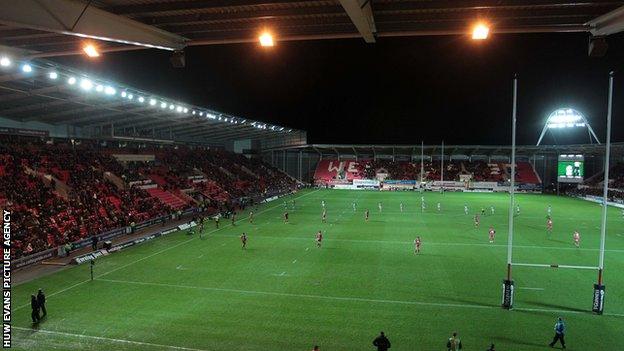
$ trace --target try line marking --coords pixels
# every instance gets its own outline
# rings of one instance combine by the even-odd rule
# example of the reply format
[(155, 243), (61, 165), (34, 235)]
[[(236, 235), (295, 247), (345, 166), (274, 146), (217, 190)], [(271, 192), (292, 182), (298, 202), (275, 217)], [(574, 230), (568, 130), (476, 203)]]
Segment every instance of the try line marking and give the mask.
[[(179, 243), (136, 260), (111, 270), (95, 277), (95, 279), (102, 277), (140, 262), (185, 244), (197, 238), (193, 237)], [(68, 287), (50, 294), (47, 297), (49, 298), (64, 292), (91, 281), (91, 278), (83, 281), (79, 282)], [(205, 234), (211, 234), (231, 226), (232, 225), (228, 223), (220, 228), (213, 230)], [(315, 193), (319, 191), (319, 189), (312, 191), (294, 198), (295, 199), (301, 198)], [(280, 206), (279, 204), (274, 206), (270, 207), (258, 212), (258, 214), (264, 213)], [(30, 305), (30, 303), (19, 306), (14, 309), (18, 310)], [(246, 220), (245, 218), (241, 218), (235, 222)]]
[(540, 288), (526, 287), (520, 287), (517, 289), (526, 290), (530, 290), (541, 291), (545, 290), (544, 288)]
[[(502, 309), (498, 306), (470, 304), (463, 304), (443, 303), (418, 301), (396, 300), (377, 299), (356, 297), (344, 297), (320, 295), (274, 292), (221, 288), (171, 284), (150, 282), (104, 279), (99, 279), (97, 281), (121, 284), (129, 284), (149, 286), (156, 286), (183, 289), (190, 289), (210, 291), (236, 293), (240, 294), (255, 295), (278, 296), (284, 297), (339, 301), (347, 301), (372, 303), (393, 304), (442, 307), (478, 309)], [(514, 310), (521, 311), (546, 312), (551, 313), (586, 314), (592, 314), (589, 312), (570, 310), (542, 309), (524, 308), (514, 308)], [(604, 313), (604, 315), (618, 317), (624, 317), (624, 313)]]
[(153, 343), (136, 341), (123, 339), (119, 339), (87, 335), (56, 331), (37, 329), (26, 328), (13, 326), (13, 329), (21, 330), (26, 331), (31, 331), (35, 333), (39, 333), (50, 334), (90, 339), (102, 341), (107, 341), (119, 343), (148, 346), (157, 347), (167, 349), (181, 350), (194, 351), (207, 351), (207, 350), (177, 346), (158, 344)]

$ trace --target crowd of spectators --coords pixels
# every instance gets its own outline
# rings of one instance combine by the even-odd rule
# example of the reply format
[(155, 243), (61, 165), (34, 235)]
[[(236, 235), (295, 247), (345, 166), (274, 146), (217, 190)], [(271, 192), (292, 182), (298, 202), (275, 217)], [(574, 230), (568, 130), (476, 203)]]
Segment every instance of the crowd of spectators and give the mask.
[[(0, 136), (0, 205), (11, 208), (14, 228), (13, 255), (18, 257), (75, 241), (96, 234), (171, 213), (173, 209), (144, 190), (141, 185), (129, 186), (131, 182), (157, 179), (162, 183), (157, 186), (173, 192), (189, 191), (189, 195), (195, 199), (197, 206), (231, 210), (234, 202), (243, 197), (259, 196), (271, 192), (292, 190), (296, 185), (292, 179), (258, 160), (253, 160), (221, 150), (177, 147), (141, 151), (155, 155), (154, 162), (120, 162), (111, 155), (130, 151), (103, 147), (95, 141), (56, 140), (52, 142), (42, 139), (11, 136)], [(112, 174), (122, 181), (117, 185), (106, 176)], [(192, 181), (199, 178), (199, 182)]]

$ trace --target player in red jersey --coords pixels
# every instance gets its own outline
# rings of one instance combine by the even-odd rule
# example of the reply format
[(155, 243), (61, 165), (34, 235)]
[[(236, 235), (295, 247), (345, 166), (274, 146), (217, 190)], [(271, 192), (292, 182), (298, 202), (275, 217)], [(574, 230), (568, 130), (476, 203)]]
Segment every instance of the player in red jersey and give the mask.
[(552, 220), (549, 216), (548, 218), (547, 221), (547, 230), (549, 234), (552, 232), (553, 224)]
[(288, 223), (289, 217), (289, 215), (287, 211), (285, 213), (284, 211), (283, 217), (284, 219), (284, 223)]
[(322, 214), (322, 222), (325, 223), (326, 223), (327, 216), (327, 212), (326, 209), (323, 209)]
[(242, 249), (246, 249), (248, 237), (247, 237), (246, 233), (243, 232), (241, 236), (240, 237), (241, 242), (242, 246)]
[(580, 246), (580, 235), (578, 231), (576, 229), (573, 235), (574, 244), (578, 249)]
[(477, 214), (475, 214), (474, 219), (474, 224), (475, 228), (478, 228), (479, 227), (480, 219), (479, 215)]
[(416, 236), (418, 237), (414, 240), (414, 254), (419, 254), (420, 252), (421, 243), (421, 239), (420, 236)]
[(369, 218), (369, 211), (370, 210), (366, 209), (365, 214), (365, 221), (368, 222)]
[(322, 244), (323, 235), (320, 229), (316, 235), (315, 241), (316, 241), (317, 248), (320, 248)]
[(492, 226), (490, 226), (489, 231), (489, 241), (490, 243), (494, 243), (495, 237), (496, 232)]

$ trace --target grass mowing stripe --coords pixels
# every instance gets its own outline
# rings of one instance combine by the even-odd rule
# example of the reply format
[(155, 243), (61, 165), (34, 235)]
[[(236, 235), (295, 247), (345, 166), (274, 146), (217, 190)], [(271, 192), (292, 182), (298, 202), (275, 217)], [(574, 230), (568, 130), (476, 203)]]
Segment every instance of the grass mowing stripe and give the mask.
[[(104, 279), (97, 279), (100, 281), (123, 284), (128, 284), (167, 287), (181, 289), (191, 289), (222, 292), (229, 292), (241, 294), (277, 296), (297, 298), (316, 299), (324, 300), (347, 301), (388, 304), (416, 305), (423, 306), (460, 308), (483, 309), (500, 309), (500, 306), (490, 305), (464, 304), (441, 303), (416, 301), (377, 299), (357, 297), (346, 297), (288, 293), (250, 290), (194, 286), (174, 284), (122, 280)], [(520, 308), (513, 308), (519, 311), (557, 313), (584, 314), (591, 314), (590, 312), (570, 310), (546, 309)], [(619, 317), (624, 317), (624, 313), (604, 313), (604, 315)]]
[(84, 338), (103, 341), (108, 341), (118, 343), (123, 343), (137, 345), (158, 347), (158, 348), (178, 350), (197, 351), (209, 351), (202, 349), (190, 348), (178, 346), (167, 345), (144, 342), (122, 339), (109, 338), (89, 335), (71, 333), (56, 331), (47, 330), (41, 329), (35, 329), (19, 327), (13, 327), (13, 329), (21, 330), (26, 331), (31, 331), (39, 333), (59, 335), (72, 337), (77, 338)]
[[(182, 242), (151, 254), (134, 261), (111, 270), (100, 275), (94, 278), (97, 279), (135, 264), (142, 261), (178, 247), (187, 243), (197, 238), (193, 237)], [(63, 289), (50, 294), (47, 297), (49, 298), (64, 292), (91, 281), (91, 279), (87, 279)], [(213, 230), (205, 234), (211, 234), (226, 228), (233, 225), (229, 223), (221, 227)], [(261, 214), (281, 206), (280, 204), (267, 208), (258, 212), (258, 214)], [(296, 197), (293, 199), (298, 199), (317, 192), (319, 191), (318, 189)], [(30, 305), (30, 303), (19, 306), (14, 309), (18, 310)], [(234, 222), (239, 222), (246, 219), (242, 218)]]

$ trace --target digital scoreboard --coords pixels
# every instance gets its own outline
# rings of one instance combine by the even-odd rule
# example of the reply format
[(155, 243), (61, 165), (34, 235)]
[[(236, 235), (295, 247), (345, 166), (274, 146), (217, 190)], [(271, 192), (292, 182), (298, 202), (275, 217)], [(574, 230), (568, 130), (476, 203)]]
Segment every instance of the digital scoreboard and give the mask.
[(581, 183), (584, 178), (584, 159), (583, 155), (573, 154), (566, 154), (562, 155), (559, 155), (558, 162), (558, 181), (564, 183)]

